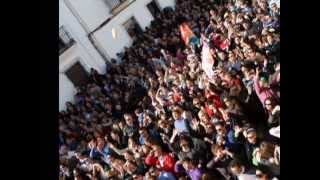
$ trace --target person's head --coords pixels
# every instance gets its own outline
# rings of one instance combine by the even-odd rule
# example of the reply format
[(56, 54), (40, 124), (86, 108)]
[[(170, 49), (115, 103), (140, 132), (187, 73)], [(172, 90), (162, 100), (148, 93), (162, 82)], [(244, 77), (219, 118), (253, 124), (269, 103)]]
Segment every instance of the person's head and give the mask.
[(159, 128), (164, 129), (168, 128), (168, 123), (166, 119), (162, 119), (162, 117), (157, 123)]
[(223, 98), (223, 100), (224, 104), (225, 102), (226, 107), (231, 108), (232, 108), (234, 104), (231, 98), (227, 97)]
[(156, 180), (159, 174), (160, 173), (158, 169), (154, 167), (150, 167), (148, 171), (149, 172), (146, 172), (145, 176), (146, 180)]
[(136, 110), (134, 111), (136, 116), (137, 116), (142, 113), (143, 113), (143, 112), (142, 108), (136, 108), (138, 109), (134, 109)]
[(120, 103), (119, 103), (115, 105), (115, 109), (119, 111), (121, 111), (122, 108)]
[(248, 30), (250, 28), (251, 24), (247, 21), (242, 24), (242, 25), (245, 30)]
[(125, 151), (123, 155), (124, 155), (124, 159), (128, 161), (133, 161), (134, 159), (134, 153), (133, 155), (132, 151), (128, 150), (126, 151)]
[(204, 127), (207, 135), (210, 135), (214, 133), (215, 131), (215, 129), (212, 123), (205, 123), (205, 126)]
[(126, 171), (127, 172), (130, 174), (132, 174), (137, 170), (137, 166), (135, 162), (132, 160), (127, 160), (125, 164), (124, 163), (124, 168)]
[(224, 147), (220, 145), (216, 144), (214, 144), (211, 146), (211, 150), (212, 154), (216, 157), (220, 157), (219, 158), (223, 157), (225, 153), (224, 152)]
[(266, 41), (267, 39), (268, 44), (272, 45), (273, 44), (275, 40), (273, 36), (269, 33), (266, 37)]
[(269, 168), (263, 165), (259, 165), (256, 170), (256, 176), (257, 180), (268, 180), (272, 177), (270, 175), (272, 174), (269, 169)]
[(201, 107), (201, 103), (199, 98), (193, 98), (193, 105), (198, 108), (200, 109)]
[(206, 124), (206, 123), (210, 123), (210, 118), (208, 114), (204, 111), (202, 110), (201, 109), (198, 113), (198, 118), (199, 116), (200, 121)]
[(144, 116), (143, 127), (148, 127), (152, 122), (152, 118), (150, 113), (144, 113)]
[(265, 88), (269, 87), (268, 77), (264, 75), (265, 76), (261, 76), (259, 79), (259, 83), (260, 87), (264, 87)]
[(192, 170), (195, 166), (193, 161), (192, 163), (192, 159), (191, 159), (187, 157), (183, 159), (182, 162), (183, 168), (187, 171)]
[(257, 141), (257, 134), (255, 129), (253, 128), (248, 128), (246, 131), (246, 137), (247, 141), (251, 144), (255, 144)]
[(162, 156), (163, 152), (162, 147), (158, 145), (153, 145), (152, 148), (154, 152), (154, 156), (158, 157)]
[(272, 110), (276, 104), (275, 103), (273, 99), (271, 98), (267, 98), (264, 103), (266, 108), (268, 111), (272, 111)]
[(120, 139), (120, 133), (116, 130), (112, 130), (110, 134), (111, 138), (114, 140), (118, 140), (119, 137)]
[(271, 5), (271, 9), (273, 12), (277, 12), (279, 9), (276, 3), (272, 3)]
[(264, 141), (262, 142), (261, 143), (259, 148), (260, 156), (261, 154), (261, 159), (269, 160), (270, 157), (271, 159), (274, 155), (274, 153), (275, 145), (269, 142)]
[(207, 104), (208, 108), (214, 111), (215, 112), (214, 110), (216, 110), (214, 103), (212, 101), (208, 101)]
[(188, 138), (183, 136), (181, 136), (180, 139), (179, 144), (182, 151), (182, 152), (186, 152), (186, 153), (191, 151), (190, 142)]
[(209, 12), (212, 17), (215, 17), (217, 13), (216, 12), (216, 11), (212, 9), (212, 10), (209, 11)]
[(143, 127), (139, 129), (139, 133), (142, 137), (146, 138), (150, 136), (149, 135), (147, 128)]
[(127, 125), (132, 126), (133, 126), (133, 118), (131, 114), (127, 113), (124, 114), (124, 118), (125, 120)]
[(217, 54), (218, 56), (221, 60), (225, 60), (226, 59), (226, 55), (223, 51), (219, 51)]
[(97, 149), (102, 150), (104, 148), (105, 144), (105, 140), (102, 138), (98, 137), (97, 140)]
[(235, 55), (231, 50), (228, 55), (228, 59), (230, 62), (234, 62), (236, 60), (236, 56)]
[(128, 147), (131, 149), (137, 146), (135, 145), (139, 145), (138, 144), (133, 137), (129, 137), (128, 140)]
[(142, 145), (141, 147), (142, 153), (144, 155), (150, 154), (148, 153), (152, 150), (151, 149), (150, 147), (146, 145)]
[(172, 117), (176, 120), (177, 120), (181, 117), (182, 111), (178, 108), (174, 108), (172, 112)]
[(217, 135), (216, 140), (217, 145), (221, 146), (225, 145), (226, 141), (224, 136), (220, 135)]
[(232, 173), (232, 174), (237, 175), (238, 175), (244, 172), (244, 168), (245, 168), (243, 163), (239, 160), (238, 159), (234, 159), (229, 163), (229, 167)]
[(225, 135), (226, 131), (227, 131), (225, 126), (224, 122), (220, 121), (218, 122), (216, 122), (215, 125), (215, 129), (218, 135)]

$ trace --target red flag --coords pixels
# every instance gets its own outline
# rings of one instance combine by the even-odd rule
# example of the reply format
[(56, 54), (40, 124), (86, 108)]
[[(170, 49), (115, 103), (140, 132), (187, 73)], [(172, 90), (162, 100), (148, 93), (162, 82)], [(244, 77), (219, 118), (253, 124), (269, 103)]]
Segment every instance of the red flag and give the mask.
[(188, 23), (182, 23), (179, 27), (181, 35), (182, 38), (186, 45), (188, 45), (191, 38), (191, 37), (195, 36), (193, 32), (187, 24)]

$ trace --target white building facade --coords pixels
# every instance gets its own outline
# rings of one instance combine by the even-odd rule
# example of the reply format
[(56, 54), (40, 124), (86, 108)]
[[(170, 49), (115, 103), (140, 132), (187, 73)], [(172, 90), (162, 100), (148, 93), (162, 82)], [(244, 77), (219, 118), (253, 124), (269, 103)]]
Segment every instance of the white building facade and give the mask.
[[(71, 68), (80, 65), (85, 73), (89, 74), (90, 68), (94, 68), (100, 73), (105, 73), (106, 66), (106, 62), (112, 58), (116, 58), (116, 54), (124, 49), (125, 46), (130, 47), (132, 40), (125, 27), (126, 22), (133, 18), (143, 31), (148, 26), (154, 18), (150, 9), (150, 4), (156, 5), (159, 10), (168, 7), (174, 8), (175, 4), (174, 0), (59, 0), (59, 26), (60, 30), (59, 35), (59, 102), (59, 110), (65, 110), (65, 102), (69, 101), (73, 102), (73, 98), (76, 91), (76, 84), (72, 77), (76, 79), (78, 75)], [(60, 46), (60, 40), (62, 45)]]

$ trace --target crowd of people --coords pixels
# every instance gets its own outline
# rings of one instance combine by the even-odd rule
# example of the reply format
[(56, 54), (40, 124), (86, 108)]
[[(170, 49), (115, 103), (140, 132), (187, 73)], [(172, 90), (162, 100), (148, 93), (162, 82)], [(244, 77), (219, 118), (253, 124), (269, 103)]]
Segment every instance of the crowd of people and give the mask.
[[(132, 46), (117, 54), (118, 58), (106, 64), (106, 74), (100, 74), (92, 68), (90, 75), (90, 83), (83, 87), (78, 87), (74, 103), (67, 102), (65, 111), (59, 112), (59, 139), (60, 179), (69, 179), (82, 180), (87, 179), (98, 180), (102, 179), (175, 180), (189, 179), (194, 180), (258, 180), (280, 179), (280, 1), (266, 0), (176, 0), (175, 9), (167, 8), (157, 15), (143, 33), (136, 33)], [(214, 75), (210, 77), (203, 71), (201, 51), (204, 43), (208, 43), (214, 62), (212, 68)], [(178, 26), (185, 21), (199, 39), (199, 43), (184, 44)]]

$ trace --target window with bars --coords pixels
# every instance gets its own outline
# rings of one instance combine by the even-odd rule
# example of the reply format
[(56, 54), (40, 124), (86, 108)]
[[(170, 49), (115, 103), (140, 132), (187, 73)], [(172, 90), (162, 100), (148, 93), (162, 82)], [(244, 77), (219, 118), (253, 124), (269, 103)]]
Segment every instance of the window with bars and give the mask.
[(61, 54), (73, 45), (75, 41), (74, 40), (66, 30), (64, 26), (61, 26), (59, 29), (59, 54)]

